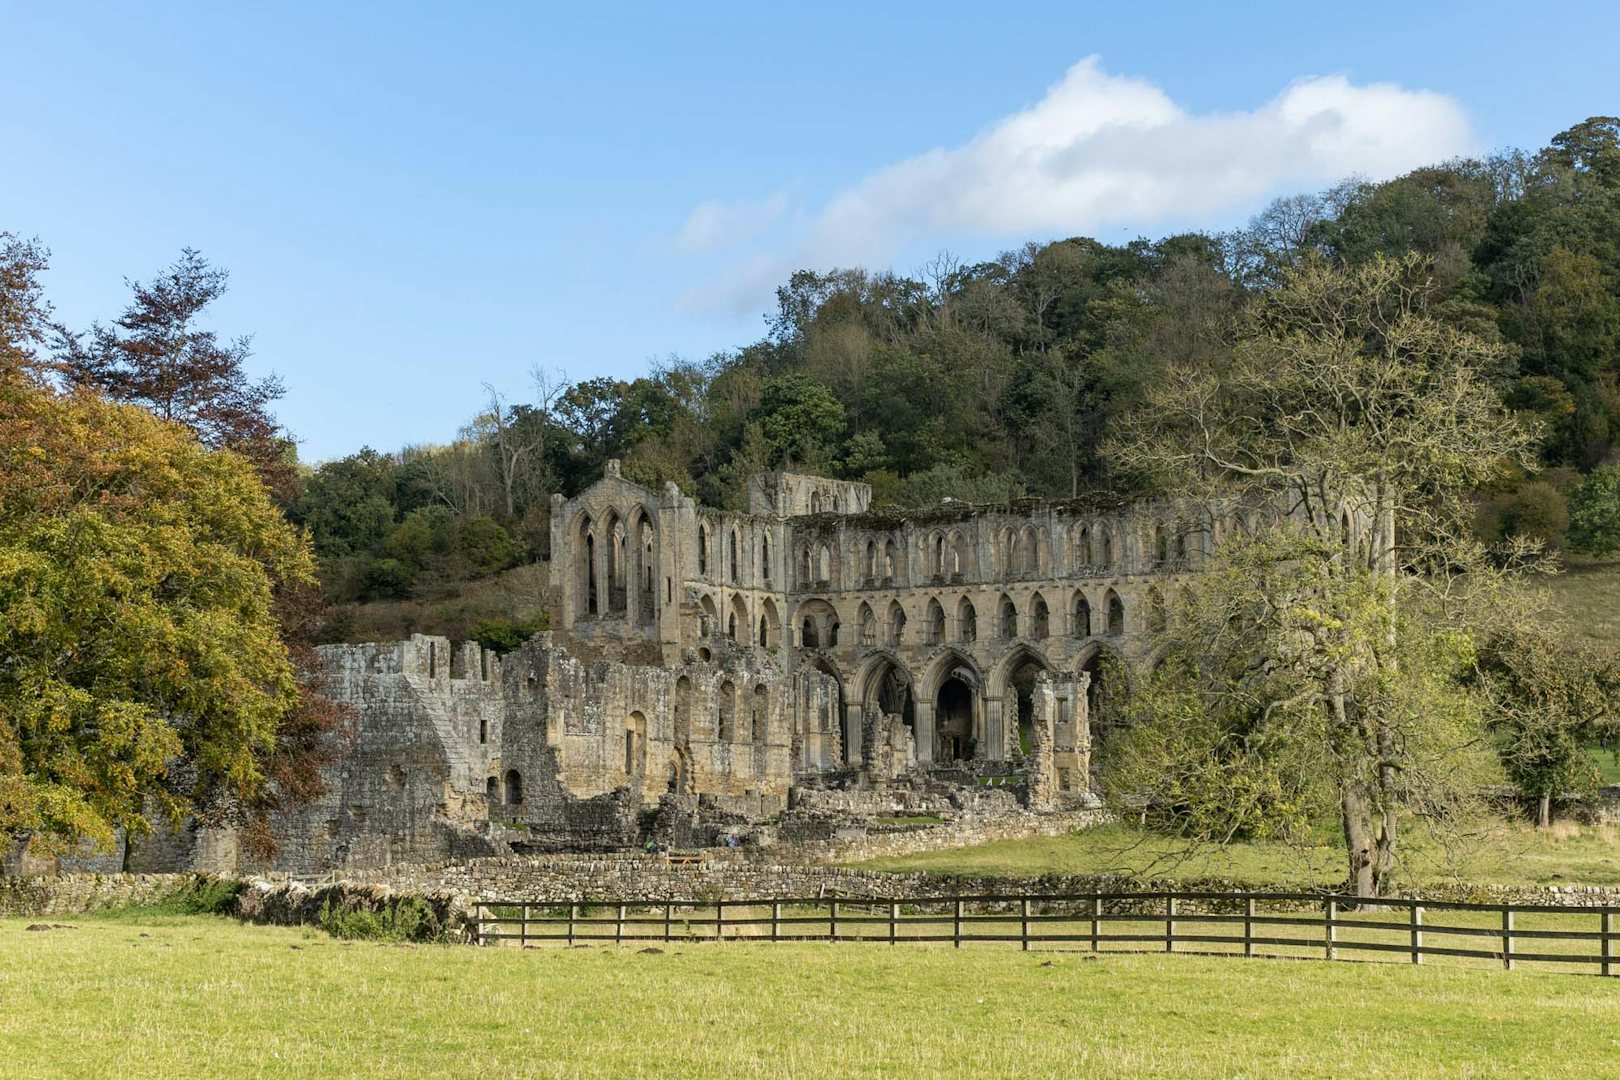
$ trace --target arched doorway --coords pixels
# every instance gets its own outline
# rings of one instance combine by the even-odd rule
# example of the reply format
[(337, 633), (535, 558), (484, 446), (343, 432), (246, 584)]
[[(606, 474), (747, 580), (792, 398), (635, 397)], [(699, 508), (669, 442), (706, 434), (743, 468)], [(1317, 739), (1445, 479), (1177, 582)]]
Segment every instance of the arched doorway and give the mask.
[(909, 673), (888, 655), (880, 655), (868, 672), (862, 700), (865, 726), (869, 727), (883, 717), (894, 715), (898, 716), (915, 746), (915, 708), (912, 679)]
[(1036, 654), (1026, 649), (1021, 649), (1009, 660), (1005, 673), (1001, 696), (1003, 721), (1009, 724), (1014, 740), (1013, 748), (1018, 756), (1027, 756), (1033, 748), (1033, 688), (1037, 675), (1050, 669), (1049, 665)]
[(1100, 760), (1095, 750), (1101, 747), (1119, 726), (1119, 708), (1122, 696), (1126, 689), (1125, 680), (1126, 669), (1123, 661), (1111, 650), (1099, 647), (1093, 650), (1076, 670), (1089, 676), (1086, 692), (1087, 714), (1093, 748), (1092, 761)]
[[(810, 727), (810, 721), (824, 716), (810, 692), (808, 684), (800, 681), (801, 711), (805, 726), (799, 731), (798, 739), (801, 747), (812, 746), (821, 748), (805, 751), (804, 763), (809, 767), (816, 768), (840, 764), (857, 767), (860, 763), (858, 748), (848, 729), (850, 720), (846, 706), (843, 676), (825, 655), (816, 655), (800, 668), (801, 672), (818, 672), (828, 677), (836, 688), (836, 716), (831, 719), (830, 726)], [(836, 735), (838, 739), (836, 756), (833, 753), (829, 736)]]
[(940, 684), (935, 695), (935, 760), (939, 762), (964, 761), (973, 759), (977, 749), (973, 731), (973, 711), (974, 691), (961, 670), (949, 674)]

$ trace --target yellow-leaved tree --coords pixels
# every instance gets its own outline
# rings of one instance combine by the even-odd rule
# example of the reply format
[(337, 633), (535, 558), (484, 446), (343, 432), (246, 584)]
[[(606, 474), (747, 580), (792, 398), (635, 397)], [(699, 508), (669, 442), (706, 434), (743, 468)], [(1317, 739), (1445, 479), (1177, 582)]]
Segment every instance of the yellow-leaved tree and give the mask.
[[(58, 849), (85, 838), (108, 844), (120, 826), (138, 835), (159, 816), (226, 814), (260, 800), (276, 759), (278, 733), (300, 708), (300, 687), (272, 602), (277, 590), (313, 581), (313, 561), (305, 540), (276, 509), (248, 461), (232, 453), (207, 450), (187, 431), (136, 407), (112, 404), (91, 393), (60, 393), (17, 362), (0, 363), (0, 835)], [(10, 334), (12, 362), (24, 337)]]

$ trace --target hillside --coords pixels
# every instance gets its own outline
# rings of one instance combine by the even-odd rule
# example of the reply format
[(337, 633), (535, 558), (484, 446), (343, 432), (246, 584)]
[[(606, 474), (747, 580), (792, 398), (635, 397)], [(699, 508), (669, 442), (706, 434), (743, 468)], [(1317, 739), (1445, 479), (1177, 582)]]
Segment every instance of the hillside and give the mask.
[(323, 637), (328, 642), (400, 641), (416, 633), (441, 635), (457, 641), (473, 639), (480, 626), (505, 625), (528, 629), (543, 629), (549, 563), (541, 562), (518, 566), (491, 576), (454, 584), (421, 598), (331, 604)]
[(1571, 632), (1580, 640), (1595, 647), (1613, 649), (1620, 646), (1620, 559), (1596, 560), (1576, 557), (1568, 560), (1564, 572), (1551, 579), (1547, 584), (1555, 603), (1568, 619)]

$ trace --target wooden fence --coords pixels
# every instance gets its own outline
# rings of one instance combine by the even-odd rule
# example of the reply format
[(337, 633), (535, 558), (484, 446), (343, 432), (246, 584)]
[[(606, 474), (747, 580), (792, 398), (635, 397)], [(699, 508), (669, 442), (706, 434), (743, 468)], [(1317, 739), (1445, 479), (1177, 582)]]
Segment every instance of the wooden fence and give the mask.
[(554, 904), (485, 900), (476, 904), (475, 933), (479, 944), (521, 946), (715, 941), (933, 943), (1015, 945), (1024, 950), (1055, 947), (1103, 952), (1149, 952), (1340, 959), (1400, 959), (1417, 965), (1432, 957), (1509, 968), (1528, 963), (1608, 975), (1620, 973), (1615, 917), (1620, 908), (1516, 904), (1488, 904), (1295, 893), (1132, 892), (1053, 895), (981, 895), (926, 899), (783, 899), (714, 901), (656, 900)]

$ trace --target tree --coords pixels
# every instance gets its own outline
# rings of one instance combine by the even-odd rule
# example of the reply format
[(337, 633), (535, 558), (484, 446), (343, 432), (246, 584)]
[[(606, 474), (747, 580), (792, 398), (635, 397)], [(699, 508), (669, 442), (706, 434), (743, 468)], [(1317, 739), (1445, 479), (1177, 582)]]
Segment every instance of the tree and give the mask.
[(813, 465), (832, 460), (845, 429), (846, 419), (844, 407), (830, 391), (804, 374), (794, 374), (774, 379), (765, 384), (756, 415), (762, 434), (771, 447), (774, 462)]
[(43, 366), (38, 353), (51, 329), (51, 307), (45, 300), (39, 276), (48, 266), (49, 254), (37, 240), (24, 240), (9, 232), (0, 231), (0, 373), (21, 372), (40, 377)]
[(1595, 468), (1569, 496), (1568, 545), (1575, 551), (1602, 556), (1620, 551), (1620, 464)]
[(228, 270), (210, 265), (200, 252), (189, 248), (162, 274), (148, 283), (131, 282), (132, 302), (112, 325), (95, 324), (87, 336), (62, 335), (59, 356), (72, 381), (101, 391), (113, 400), (145, 406), (163, 420), (189, 427), (208, 449), (231, 449), (252, 461), (266, 483), (284, 500), (293, 497), (296, 480), (290, 462), (291, 443), (268, 409), (285, 391), (275, 376), (256, 381), (249, 379), (244, 366), (251, 354), (251, 339), (245, 336), (226, 341), (200, 325), (206, 311), (227, 289)]
[[(1226, 369), (1174, 365), (1111, 445), (1115, 461), (1215, 523), (1241, 504), (1276, 512), (1273, 544), (1229, 569), (1254, 595), (1271, 598), (1245, 636), (1216, 619), (1189, 620), (1190, 655), (1167, 669), (1185, 695), (1243, 695), (1215, 702), (1215, 714), (1273, 730), (1265, 752), (1296, 757), (1310, 752), (1302, 741), (1320, 739), (1315, 789), (1333, 791), (1348, 853), (1350, 882), (1362, 895), (1379, 895), (1394, 874), (1401, 821), (1461, 797), (1452, 779), (1469, 746), (1467, 709), (1443, 693), (1457, 650), (1443, 624), (1460, 602), (1493, 582), (1484, 553), (1468, 536), (1469, 494), (1509, 463), (1526, 461), (1531, 436), (1509, 417), (1480, 371), (1494, 363), (1500, 347), (1443, 323), (1430, 312), (1436, 291), (1422, 257), (1374, 258), (1349, 270), (1312, 259), (1259, 301)], [(1211, 667), (1230, 668), (1230, 690), (1200, 677)], [(1174, 711), (1150, 711), (1144, 724), (1175, 723)], [(1214, 589), (1222, 577), (1199, 575), (1193, 590)]]
[(1478, 652), (1473, 682), (1490, 703), (1493, 729), (1499, 736), (1501, 758), (1511, 780), (1524, 794), (1537, 800), (1537, 826), (1550, 826), (1553, 796), (1591, 791), (1600, 778), (1587, 752), (1596, 741), (1612, 736), (1620, 722), (1620, 662), (1563, 640), (1543, 623), (1515, 622), (1487, 636)]
[(137, 835), (151, 827), (153, 812), (174, 822), (189, 812), (214, 820), (252, 820), (311, 779), (302, 753), (326, 734), (300, 723), (300, 680), (282, 633), (276, 593), (312, 583), (314, 562), (306, 543), (273, 505), (249, 463), (233, 453), (208, 451), (187, 432), (138, 408), (108, 403), (86, 391), (59, 393), (0, 374), (0, 700), (0, 831), (51, 848), (86, 838), (108, 844), (119, 827)]

